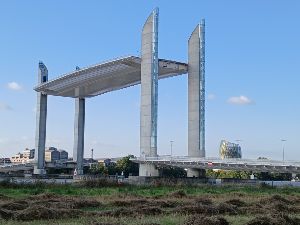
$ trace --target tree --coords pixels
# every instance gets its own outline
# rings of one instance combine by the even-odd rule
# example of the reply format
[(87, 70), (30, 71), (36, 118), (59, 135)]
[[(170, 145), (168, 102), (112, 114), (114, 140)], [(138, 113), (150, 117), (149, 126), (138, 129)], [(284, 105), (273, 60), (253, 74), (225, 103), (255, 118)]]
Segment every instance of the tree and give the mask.
[(288, 173), (277, 173), (261, 172), (257, 172), (259, 173), (254, 173), (255, 177), (260, 180), (279, 180), (277, 181), (286, 180), (291, 180), (292, 178), (292, 174)]
[(105, 175), (105, 167), (103, 163), (99, 163), (95, 164), (92, 164), (88, 172), (91, 174), (96, 175)]
[(124, 175), (124, 176), (128, 177), (129, 175), (130, 174), (134, 176), (137, 176), (139, 173), (139, 168), (138, 164), (135, 163), (130, 160), (131, 158), (135, 158), (134, 157), (133, 155), (129, 155), (125, 157), (124, 157), (116, 162), (116, 163), (111, 162), (108, 166), (106, 166), (102, 163), (94, 164), (89, 168), (87, 172), (91, 174), (98, 175), (117, 175), (115, 174), (121, 175), (122, 171)]
[(134, 176), (137, 176), (139, 173), (139, 168), (138, 164), (131, 161), (130, 159), (135, 157), (132, 155), (128, 155), (128, 156), (121, 158), (123, 159), (118, 160), (116, 164), (116, 168), (119, 174), (121, 174), (123, 172), (126, 177), (130, 176), (128, 175), (130, 174)]
[(251, 174), (250, 172), (244, 171), (240, 171), (222, 170), (215, 170), (217, 171), (212, 170), (208, 170), (206, 171), (206, 175), (207, 177), (216, 178), (225, 178), (242, 179), (249, 179)]

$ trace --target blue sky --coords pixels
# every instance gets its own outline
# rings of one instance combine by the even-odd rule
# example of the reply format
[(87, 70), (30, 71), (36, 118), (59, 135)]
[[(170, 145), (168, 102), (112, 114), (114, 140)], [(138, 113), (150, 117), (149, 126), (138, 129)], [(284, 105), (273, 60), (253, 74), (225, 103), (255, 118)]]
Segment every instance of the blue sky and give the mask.
[[(255, 158), (263, 156), (275, 159), (282, 159), (282, 146), (281, 139), (285, 139), (286, 159), (300, 160), (300, 99), (300, 41), (300, 1), (279, 1), (275, 0), (223, 1), (143, 1), (139, 0), (125, 1), (29, 1), (0, 1), (0, 156), (10, 156), (28, 147), (34, 149), (36, 93), (32, 90), (37, 81), (37, 71), (38, 61), (42, 60), (48, 68), (50, 79), (67, 72), (74, 70), (76, 66), (83, 67), (109, 59), (130, 54), (139, 55), (141, 42), (140, 38), (142, 26), (153, 8), (158, 6), (160, 10), (159, 25), (159, 57), (187, 62), (187, 41), (194, 28), (202, 18), (206, 18), (206, 142), (207, 156), (218, 156), (219, 143), (223, 139), (234, 141), (240, 138), (244, 158)], [(89, 156), (92, 147), (96, 157), (132, 154), (139, 155), (139, 121), (140, 85), (86, 100), (86, 112), (85, 155)], [(170, 154), (170, 140), (174, 140), (173, 151), (174, 155), (187, 155), (187, 75), (176, 77), (159, 81), (158, 150), (159, 154)], [(48, 96), (47, 146), (56, 146), (67, 150), (72, 153), (73, 141), (74, 99)]]

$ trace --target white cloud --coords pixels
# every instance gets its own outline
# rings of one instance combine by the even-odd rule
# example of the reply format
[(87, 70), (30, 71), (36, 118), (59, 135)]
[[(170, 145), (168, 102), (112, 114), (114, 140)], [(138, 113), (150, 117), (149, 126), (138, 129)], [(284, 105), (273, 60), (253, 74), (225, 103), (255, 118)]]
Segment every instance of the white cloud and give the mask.
[(208, 94), (207, 97), (208, 100), (213, 100), (217, 97), (213, 94)]
[(241, 95), (241, 96), (234, 97), (230, 97), (227, 102), (230, 104), (241, 105), (246, 105), (253, 104), (254, 102), (254, 101), (245, 96)]
[(16, 82), (11, 82), (7, 84), (7, 86), (10, 90), (17, 91), (21, 90), (22, 88), (22, 86)]
[(13, 109), (8, 105), (5, 103), (1, 103), (0, 101), (0, 111), (4, 111), (11, 110)]

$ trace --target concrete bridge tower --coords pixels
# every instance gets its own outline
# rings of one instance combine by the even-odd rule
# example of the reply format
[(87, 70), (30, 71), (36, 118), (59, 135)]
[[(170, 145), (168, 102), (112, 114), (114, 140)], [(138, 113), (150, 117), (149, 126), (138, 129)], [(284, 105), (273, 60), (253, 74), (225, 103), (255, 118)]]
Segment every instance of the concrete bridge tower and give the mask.
[[(141, 61), (141, 98), (140, 133), (140, 149), (141, 157), (153, 157), (157, 156), (157, 124), (158, 102), (158, 67), (159, 69), (158, 60), (158, 9), (157, 7), (150, 15), (144, 25), (142, 32)], [(144, 164), (140, 164), (139, 175), (142, 176), (159, 176), (158, 171), (154, 165)]]
[[(205, 23), (204, 18), (199, 25), (197, 25), (195, 29), (192, 33), (188, 42), (188, 156), (193, 157), (205, 157)], [(190, 169), (188, 172), (188, 177), (199, 177), (199, 171)]]

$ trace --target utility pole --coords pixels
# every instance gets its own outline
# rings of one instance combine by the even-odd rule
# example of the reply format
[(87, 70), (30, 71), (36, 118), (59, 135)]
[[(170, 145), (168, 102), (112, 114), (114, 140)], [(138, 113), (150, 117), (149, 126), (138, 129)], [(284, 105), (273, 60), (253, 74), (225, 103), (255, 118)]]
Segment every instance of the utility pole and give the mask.
[(281, 139), (282, 145), (282, 153), (283, 163), (285, 159), (285, 153), (284, 146), (284, 142), (288, 141), (284, 139)]
[(91, 149), (91, 158), (93, 161), (93, 155), (94, 149)]

